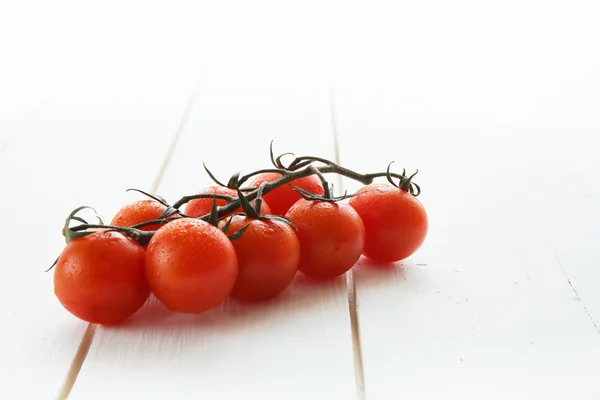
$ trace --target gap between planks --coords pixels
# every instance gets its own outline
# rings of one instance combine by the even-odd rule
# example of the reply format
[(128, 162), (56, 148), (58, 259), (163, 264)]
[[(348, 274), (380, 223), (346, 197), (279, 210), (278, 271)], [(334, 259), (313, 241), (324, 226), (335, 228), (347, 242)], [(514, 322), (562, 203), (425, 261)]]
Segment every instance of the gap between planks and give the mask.
[[(348, 302), (353, 350), (357, 399), (361, 400), (365, 399), (365, 389), (362, 354), (359, 324), (356, 303), (356, 288), (352, 269), (346, 275)], [(70, 394), (94, 339), (97, 328), (97, 324), (88, 324), (77, 351), (68, 370), (65, 380), (57, 396), (57, 400), (67, 400)], [(156, 191), (163, 177), (165, 171), (171, 159), (174, 150), (188, 121), (198, 90), (198, 84), (189, 99), (162, 164), (156, 176), (151, 189), (152, 192)], [(340, 164), (339, 141), (337, 129), (337, 121), (335, 108), (334, 89), (330, 82), (329, 89), (329, 101), (334, 148), (334, 161)], [(338, 187), (343, 190), (343, 182), (341, 176), (337, 176)]]
[[(67, 400), (72, 390), (93, 342), (97, 328), (97, 324), (88, 324), (79, 346), (72, 361), (62, 386), (56, 398), (58, 400)], [(189, 98), (179, 122), (179, 124), (173, 135), (171, 142), (160, 167), (156, 175), (151, 188), (151, 193), (156, 192), (164, 175), (166, 169), (171, 160), (174, 150), (189, 119), (189, 117), (198, 93), (199, 84), (197, 83)]]
[(552, 254), (558, 267), (559, 267), (563, 274), (576, 299), (582, 307), (597, 333), (600, 334), (600, 326), (596, 322), (581, 297), (578, 291), (573, 284), (568, 273), (553, 247), (548, 237), (545, 233), (540, 222), (530, 208), (530, 214), (535, 225), (538, 231), (542, 237), (546, 245)]
[[(356, 389), (357, 393), (357, 400), (363, 400), (366, 398), (365, 393), (365, 386), (360, 330), (357, 309), (356, 288), (353, 269), (346, 273), (346, 281), (348, 298), (348, 302), (353, 350)], [(335, 106), (335, 94), (333, 84), (330, 80), (329, 85), (329, 102), (331, 122), (331, 126), (334, 144), (334, 162), (340, 165), (339, 137), (337, 127), (337, 116)], [(343, 180), (341, 175), (337, 175), (337, 184), (341, 192), (344, 190)]]

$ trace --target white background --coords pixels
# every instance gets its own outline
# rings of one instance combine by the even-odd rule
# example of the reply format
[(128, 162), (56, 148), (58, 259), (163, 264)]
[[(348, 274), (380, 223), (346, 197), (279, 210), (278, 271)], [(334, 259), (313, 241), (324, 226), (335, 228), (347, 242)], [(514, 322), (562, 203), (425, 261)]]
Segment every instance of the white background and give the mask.
[[(600, 359), (599, 185), (600, 161), (600, 5), (594, 1), (490, 1), (406, 2), (279, 1), (177, 2), (0, 2), (0, 194), (6, 229), (1, 233), (0, 386), (1, 398), (60, 398), (72, 388), (71, 398), (368, 399), (599, 398), (598, 374)], [(124, 330), (90, 329), (63, 310), (53, 296), (51, 274), (41, 273), (62, 249), (61, 222), (71, 209), (83, 204), (95, 205), (106, 219), (133, 196), (123, 194), (131, 186), (156, 190), (173, 200), (208, 183), (200, 168), (204, 159), (223, 179), (237, 170), (264, 166), (269, 140), (276, 139), (276, 149), (333, 158), (337, 150), (343, 164), (360, 171), (382, 170), (390, 160), (411, 170), (417, 167), (431, 224), (426, 244), (409, 260), (389, 266), (374, 266), (362, 258), (351, 280), (340, 279), (319, 287), (299, 279), (279, 301), (258, 308), (229, 304), (200, 317), (172, 315), (153, 302)], [(90, 347), (86, 357), (76, 351)], [(345, 190), (357, 185), (343, 181)]]

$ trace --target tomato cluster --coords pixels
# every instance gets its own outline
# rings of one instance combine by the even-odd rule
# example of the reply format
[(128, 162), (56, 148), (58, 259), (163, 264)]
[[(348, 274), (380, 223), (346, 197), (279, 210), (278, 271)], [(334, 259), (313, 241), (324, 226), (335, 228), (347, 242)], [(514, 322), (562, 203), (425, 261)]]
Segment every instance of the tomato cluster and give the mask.
[[(381, 262), (393, 262), (407, 258), (421, 246), (427, 233), (428, 225), (426, 210), (405, 183), (398, 186), (385, 183), (373, 183), (365, 185), (347, 201), (332, 198), (321, 174), (304, 176), (271, 188), (263, 197), (261, 193), (265, 184), (277, 184), (284, 173), (266, 172), (253, 175), (248, 181), (251, 190), (260, 192), (250, 204), (239, 189), (215, 186), (202, 189), (197, 193), (208, 196), (189, 201), (182, 212), (157, 198), (139, 200), (126, 205), (113, 217), (111, 224), (70, 239), (57, 261), (54, 276), (55, 294), (65, 308), (80, 319), (97, 324), (116, 324), (131, 316), (142, 307), (151, 293), (170, 310), (183, 313), (200, 313), (216, 307), (228, 297), (246, 301), (257, 301), (270, 299), (282, 293), (292, 282), (298, 271), (315, 279), (330, 279), (344, 274), (355, 265), (361, 254)], [(147, 245), (140, 245), (125, 231), (118, 231), (117, 227), (129, 228), (151, 221), (139, 229), (153, 234)], [(243, 207), (216, 218), (217, 206), (223, 207), (235, 200)]]

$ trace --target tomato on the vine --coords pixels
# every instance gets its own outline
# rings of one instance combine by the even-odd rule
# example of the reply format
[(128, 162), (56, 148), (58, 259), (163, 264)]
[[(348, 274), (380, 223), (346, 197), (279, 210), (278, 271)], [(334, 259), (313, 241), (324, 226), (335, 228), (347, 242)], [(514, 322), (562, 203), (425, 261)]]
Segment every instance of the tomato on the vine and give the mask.
[[(284, 216), (294, 203), (301, 199), (301, 195), (295, 190), (293, 186), (298, 187), (307, 191), (321, 196), (324, 192), (320, 179), (312, 174), (310, 176), (302, 177), (292, 181), (277, 188), (264, 195), (264, 199), (268, 203), (273, 214)], [(259, 187), (261, 184), (270, 182), (279, 179), (282, 175), (276, 172), (265, 172), (254, 176), (249, 180), (248, 185), (252, 187)]]
[(355, 196), (350, 199), (349, 204), (357, 211), (364, 223), (366, 234), (366, 239), (364, 251), (364, 255), (376, 261), (385, 262), (392, 262), (402, 260), (413, 254), (424, 242), (428, 229), (428, 218), (425, 209), (420, 201), (413, 195), (392, 185), (381, 183), (376, 183), (365, 186), (358, 190)]
[(70, 313), (87, 322), (102, 324), (115, 324), (121, 322), (136, 312), (146, 301), (150, 293), (145, 274), (145, 253), (142, 247), (133, 240), (118, 232), (105, 230), (100, 230), (88, 235), (71, 240), (66, 246), (57, 261), (54, 273), (54, 292), (61, 303)]
[[(293, 228), (284, 222), (270, 219), (259, 219), (237, 215), (232, 217), (226, 232), (229, 235), (234, 234), (244, 227), (248, 226), (240, 237), (232, 241), (238, 258), (239, 270), (239, 276), (230, 296), (237, 299), (253, 301), (270, 299), (284, 291), (291, 283), (297, 271), (300, 258), (300, 245)], [(221, 220), (221, 227), (225, 224), (227, 220)]]
[(365, 238), (365, 232), (363, 224), (357, 212), (347, 204), (328, 201), (307, 200), (301, 199), (291, 207), (286, 216), (296, 226), (301, 249), (301, 258), (299, 270), (305, 274), (314, 278), (332, 278), (343, 274), (352, 268), (359, 258), (363, 250)]
[[(149, 199), (144, 199), (140, 200), (136, 200), (123, 206), (115, 215), (109, 225), (123, 227), (130, 227), (145, 222), (157, 219), (166, 211), (167, 207), (155, 200)], [(158, 230), (163, 224), (152, 224), (140, 228), (139, 230), (150, 231)]]
[[(213, 202), (213, 198), (200, 198), (198, 199), (193, 199), (186, 204), (185, 211), (185, 215), (192, 217), (200, 217), (211, 213)], [(228, 196), (234, 198), (238, 198), (236, 190), (221, 186), (216, 185), (212, 186), (209, 186), (197, 192), (196, 194), (205, 194), (210, 195), (214, 194)], [(270, 214), (271, 210), (267, 202), (263, 201), (261, 208), (261, 214)], [(223, 199), (216, 199), (216, 206), (223, 206), (227, 204), (227, 200)], [(241, 208), (237, 209), (225, 215), (241, 212)], [(250, 203), (254, 205), (255, 201)]]
[(215, 226), (201, 220), (192, 218), (180, 218), (161, 227), (150, 240), (146, 253), (146, 275), (153, 293), (169, 309), (185, 313), (201, 313), (216, 306), (226, 299), (233, 287), (238, 276), (238, 262), (234, 247), (227, 236)]

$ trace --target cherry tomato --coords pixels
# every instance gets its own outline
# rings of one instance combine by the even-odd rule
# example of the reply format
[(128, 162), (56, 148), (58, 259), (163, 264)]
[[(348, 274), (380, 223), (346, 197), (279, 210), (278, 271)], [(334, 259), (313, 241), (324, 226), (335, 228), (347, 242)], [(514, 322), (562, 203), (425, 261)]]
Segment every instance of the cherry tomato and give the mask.
[(389, 184), (378, 183), (365, 186), (358, 190), (356, 196), (350, 199), (349, 203), (359, 214), (365, 226), (366, 240), (364, 254), (375, 261), (386, 262), (392, 262), (404, 259), (413, 254), (424, 242), (428, 229), (428, 218), (422, 203), (414, 196)]
[(292, 206), (286, 215), (298, 229), (297, 234), (300, 242), (301, 252), (301, 258), (299, 270), (305, 274), (314, 278), (331, 278), (344, 274), (357, 262), (363, 250), (365, 238), (365, 232), (363, 224), (359, 216), (354, 209), (347, 204), (322, 201), (316, 201), (301, 199)]
[[(227, 230), (227, 234), (230, 235), (249, 225), (240, 237), (232, 241), (238, 258), (239, 268), (239, 276), (230, 296), (237, 299), (253, 301), (264, 300), (274, 297), (284, 291), (292, 281), (297, 271), (300, 260), (300, 245), (293, 228), (284, 222), (265, 219), (261, 220), (242, 216), (234, 216)], [(221, 226), (226, 222), (222, 219)]]
[[(212, 209), (213, 199), (209, 198), (201, 198), (192, 200), (186, 204), (184, 213), (191, 217), (200, 217), (210, 213)], [(196, 193), (199, 194), (216, 194), (228, 196), (235, 198), (239, 197), (236, 191), (222, 186), (209, 186)], [(266, 215), (271, 213), (271, 210), (266, 201), (263, 201), (261, 207), (261, 214)], [(222, 206), (227, 204), (227, 201), (223, 199), (216, 199), (217, 206)], [(242, 212), (241, 208), (225, 215), (230, 215), (235, 213)], [(255, 202), (253, 201), (250, 203), (255, 207)]]
[[(302, 198), (300, 194), (292, 186), (296, 186), (314, 194), (323, 195), (324, 191), (320, 179), (314, 175), (310, 176), (299, 178), (287, 184), (281, 186), (268, 193), (263, 196), (265, 200), (269, 205), (273, 214), (284, 216), (293, 204)], [(248, 185), (252, 187), (258, 187), (263, 183), (273, 181), (280, 178), (282, 174), (275, 172), (269, 172), (256, 175), (249, 180)]]
[(101, 324), (115, 324), (121, 322), (136, 312), (146, 301), (150, 293), (145, 274), (145, 253), (142, 247), (131, 239), (118, 232), (101, 230), (86, 236), (74, 239), (66, 245), (57, 262), (54, 273), (54, 292), (61, 303), (70, 313), (87, 322)]
[(217, 228), (204, 221), (192, 218), (181, 218), (167, 224), (160, 228), (149, 242), (146, 254), (146, 275), (151, 288), (156, 297), (169, 309), (184, 313), (201, 313), (216, 306), (226, 299), (233, 288), (238, 276), (238, 263), (234, 247), (227, 236)]
[[(114, 226), (128, 227), (156, 219), (162, 214), (163, 214), (167, 207), (157, 201), (150, 199), (143, 199), (134, 201), (123, 206), (114, 216), (110, 224)], [(163, 225), (159, 224), (155, 224), (142, 227), (140, 230), (149, 231), (153, 231), (158, 229)]]

